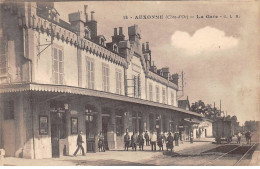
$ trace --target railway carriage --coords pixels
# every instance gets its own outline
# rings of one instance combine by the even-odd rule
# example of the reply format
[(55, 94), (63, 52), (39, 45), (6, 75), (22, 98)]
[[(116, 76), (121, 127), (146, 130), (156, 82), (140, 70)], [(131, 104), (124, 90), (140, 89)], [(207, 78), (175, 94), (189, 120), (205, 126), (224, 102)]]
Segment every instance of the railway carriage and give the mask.
[(233, 131), (232, 133), (233, 129), (232, 124), (230, 120), (225, 120), (221, 119), (221, 120), (214, 121), (212, 125), (213, 129), (213, 137), (214, 137), (217, 144), (222, 144), (220, 143), (224, 142), (230, 143), (232, 141)]

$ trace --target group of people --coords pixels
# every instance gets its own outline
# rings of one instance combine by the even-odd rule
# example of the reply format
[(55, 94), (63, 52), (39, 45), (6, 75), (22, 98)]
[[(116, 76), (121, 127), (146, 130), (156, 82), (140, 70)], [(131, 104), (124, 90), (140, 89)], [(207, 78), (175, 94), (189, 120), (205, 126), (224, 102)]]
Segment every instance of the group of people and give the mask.
[[(179, 146), (179, 139), (180, 137), (178, 132), (175, 132), (173, 136), (169, 131), (167, 138), (166, 133), (162, 134), (158, 134), (158, 137), (156, 132), (152, 132), (151, 137), (149, 135), (147, 131), (146, 131), (144, 135), (141, 133), (137, 134), (133, 132), (133, 135), (130, 137), (127, 131), (124, 137), (125, 149), (126, 150), (128, 151), (129, 146), (133, 148), (131, 149), (136, 151), (137, 147), (138, 146), (139, 146), (139, 150), (143, 151), (145, 141), (147, 147), (151, 145), (151, 149), (152, 151), (156, 151), (156, 142), (158, 146), (160, 151), (163, 151), (163, 146), (165, 142), (166, 144), (166, 148), (168, 152), (169, 148), (172, 152), (174, 147), (173, 143), (175, 140), (175, 146)], [(84, 142), (82, 138), (82, 131), (80, 131), (78, 136), (77, 139), (77, 148), (75, 152), (74, 151), (74, 156), (76, 156), (76, 155), (81, 148), (82, 154), (82, 155), (86, 155), (84, 149), (82, 145)], [(98, 137), (98, 148), (99, 152), (101, 151), (105, 151), (104, 137), (102, 133), (102, 131), (100, 131), (100, 133)]]
[(160, 151), (163, 151), (163, 146), (165, 142), (166, 144), (166, 148), (168, 152), (169, 148), (172, 152), (173, 150), (173, 143), (175, 140), (175, 145), (178, 146), (179, 142), (179, 135), (176, 131), (172, 137), (172, 135), (169, 131), (167, 138), (165, 133), (163, 134), (157, 134), (156, 132), (152, 132), (151, 136), (150, 137), (147, 131), (146, 131), (144, 135), (141, 133), (137, 134), (133, 132), (132, 136), (130, 137), (128, 132), (127, 131), (124, 137), (124, 144), (125, 144), (124, 148), (127, 152), (130, 146), (131, 147), (133, 148), (131, 149), (136, 151), (137, 147), (138, 146), (139, 146), (139, 150), (143, 151), (144, 143), (145, 142), (147, 147), (151, 145), (151, 149), (152, 151), (156, 151), (156, 142), (158, 146)]
[[(248, 130), (245, 134), (245, 136), (247, 144), (251, 144), (251, 132), (249, 131)], [(237, 135), (237, 144), (240, 144), (241, 143), (241, 139), (242, 135), (240, 131), (239, 131)]]

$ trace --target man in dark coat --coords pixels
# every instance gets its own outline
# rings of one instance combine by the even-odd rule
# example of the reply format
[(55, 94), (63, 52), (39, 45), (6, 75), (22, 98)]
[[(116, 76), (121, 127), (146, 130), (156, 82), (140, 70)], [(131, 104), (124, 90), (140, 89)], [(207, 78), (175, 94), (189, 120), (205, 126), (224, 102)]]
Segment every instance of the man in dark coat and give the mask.
[(76, 156), (76, 155), (80, 148), (82, 151), (82, 155), (85, 156), (84, 147), (83, 149), (82, 143), (84, 143), (83, 139), (82, 138), (82, 131), (80, 131), (78, 136), (77, 139), (77, 148), (73, 155)]
[(128, 133), (127, 131), (125, 136), (124, 136), (125, 150), (129, 151), (128, 150), (128, 149), (130, 141), (130, 135), (129, 137)]
[(144, 141), (143, 135), (141, 132), (138, 136), (137, 141), (139, 145), (139, 149), (143, 151)]
[(249, 131), (248, 130), (245, 134), (246, 139), (247, 143), (247, 144), (251, 144), (251, 132)]
[(169, 133), (167, 139), (166, 145), (167, 147), (167, 152), (169, 148), (170, 149), (171, 149), (172, 152), (173, 148), (173, 143), (174, 139), (170, 132)]
[(160, 151), (162, 150), (163, 152), (163, 138), (162, 134), (159, 134), (159, 136), (157, 140), (157, 144), (159, 148), (159, 152)]
[(146, 146), (149, 146), (149, 138), (150, 140), (148, 132), (146, 131), (144, 136), (146, 141)]
[(135, 150), (136, 152), (136, 146), (137, 148), (136, 142), (137, 144), (137, 138), (134, 132), (133, 131), (133, 135), (131, 137), (132, 150)]

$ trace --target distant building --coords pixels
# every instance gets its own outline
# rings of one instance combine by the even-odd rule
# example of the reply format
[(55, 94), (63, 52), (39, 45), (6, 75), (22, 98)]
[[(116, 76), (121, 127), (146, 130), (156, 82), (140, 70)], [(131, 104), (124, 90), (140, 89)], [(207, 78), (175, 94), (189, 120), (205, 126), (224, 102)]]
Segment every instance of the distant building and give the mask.
[[(189, 140), (190, 138), (190, 134), (192, 131), (194, 139), (204, 138), (209, 137), (213, 137), (212, 124), (213, 121), (204, 117), (203, 116), (202, 120), (190, 119), (188, 118), (184, 119), (183, 125), (184, 124), (185, 124), (183, 128), (184, 128), (183, 131), (184, 135), (183, 136), (185, 140)], [(190, 104), (188, 96), (186, 100), (178, 100), (178, 107), (189, 111), (191, 110)]]
[(59, 17), (59, 13), (55, 9), (53, 3), (45, 3), (25, 2), (16, 4), (0, 3), (0, 44), (1, 50), (0, 69), (0, 148), (4, 148), (7, 156), (13, 156), (27, 158), (48, 158), (66, 155), (72, 155), (75, 150), (77, 135), (82, 129), (85, 142), (84, 147), (89, 152), (96, 151), (98, 135), (100, 131), (104, 134), (106, 149), (121, 149), (123, 145), (123, 137), (127, 130), (131, 134), (135, 132), (170, 132), (178, 131), (184, 118), (195, 119), (201, 119), (202, 115), (178, 107), (177, 97), (178, 87), (176, 74), (171, 74), (168, 67), (157, 69), (152, 62), (151, 50), (148, 42), (142, 43), (139, 27), (135, 25), (128, 27), (128, 34), (124, 35), (123, 28), (114, 28), (114, 34), (111, 42), (106, 42), (106, 38), (97, 32), (97, 22), (92, 11), (89, 19), (86, 6), (84, 12), (77, 12), (69, 14), (69, 22), (66, 22)]

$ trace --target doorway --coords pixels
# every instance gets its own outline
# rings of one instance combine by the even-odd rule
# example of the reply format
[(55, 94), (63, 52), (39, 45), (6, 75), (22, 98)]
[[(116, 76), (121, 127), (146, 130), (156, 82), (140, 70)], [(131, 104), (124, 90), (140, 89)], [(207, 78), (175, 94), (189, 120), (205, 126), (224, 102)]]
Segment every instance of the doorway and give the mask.
[(53, 112), (50, 113), (51, 121), (51, 136), (52, 152), (52, 157), (59, 157), (59, 142), (60, 134), (59, 119), (60, 121), (58, 114), (59, 113)]
[(87, 152), (94, 152), (96, 151), (95, 146), (95, 134), (93, 128), (94, 130), (94, 125), (92, 121), (87, 121), (85, 122), (86, 128), (86, 138), (87, 148)]
[(110, 120), (110, 116), (102, 116), (102, 132), (104, 136), (104, 145), (106, 150), (109, 150), (108, 143), (107, 135), (108, 129), (108, 125)]

